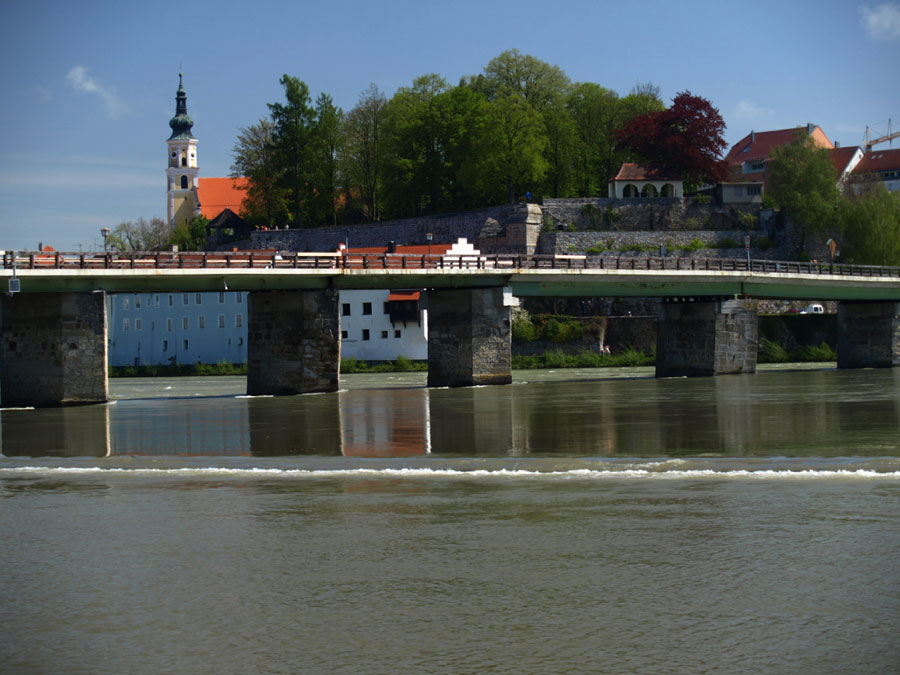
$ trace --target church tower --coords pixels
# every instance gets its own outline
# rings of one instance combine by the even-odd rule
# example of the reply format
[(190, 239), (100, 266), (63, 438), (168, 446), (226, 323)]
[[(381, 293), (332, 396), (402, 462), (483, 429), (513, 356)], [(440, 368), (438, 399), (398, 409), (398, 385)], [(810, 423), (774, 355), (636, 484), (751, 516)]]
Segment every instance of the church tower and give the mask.
[(176, 115), (168, 122), (173, 132), (167, 141), (168, 150), (167, 183), (167, 208), (169, 228), (191, 220), (194, 216), (200, 215), (200, 206), (197, 190), (198, 185), (197, 140), (191, 133), (193, 121), (187, 114), (186, 94), (182, 82), (182, 74), (179, 74), (179, 85), (176, 95)]

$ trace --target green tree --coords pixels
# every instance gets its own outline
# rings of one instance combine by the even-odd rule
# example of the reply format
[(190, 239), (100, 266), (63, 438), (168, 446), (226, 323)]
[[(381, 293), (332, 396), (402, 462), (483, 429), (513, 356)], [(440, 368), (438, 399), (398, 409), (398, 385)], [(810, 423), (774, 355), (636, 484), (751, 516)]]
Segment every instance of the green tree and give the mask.
[(818, 146), (809, 135), (798, 131), (796, 140), (785, 146), (774, 148), (766, 168), (768, 196), (785, 212), (798, 227), (801, 234), (800, 249), (804, 249), (806, 236), (812, 234), (827, 234), (836, 230), (838, 223), (838, 209), (841, 197), (837, 184), (837, 171), (831, 161), (829, 151)]
[(172, 233), (169, 241), (169, 245), (173, 245), (178, 247), (179, 251), (206, 251), (206, 230), (209, 220), (203, 216), (195, 216), (191, 221), (182, 223), (176, 226)]
[(356, 106), (348, 113), (344, 128), (344, 172), (347, 182), (346, 187), (359, 189), (359, 197), (362, 202), (362, 214), (367, 220), (376, 221), (380, 219), (380, 210), (381, 188), (383, 184), (383, 157), (385, 110), (388, 101), (376, 85), (372, 84), (361, 95)]
[(278, 172), (277, 185), (284, 190), (288, 221), (295, 227), (310, 225), (311, 203), (315, 193), (314, 139), (316, 123), (316, 111), (311, 105), (308, 86), (297, 78), (284, 74), (279, 83), (284, 87), (286, 103), (268, 104), (273, 124), (273, 149)]
[(123, 221), (116, 226), (107, 237), (105, 244), (109, 250), (128, 251), (152, 251), (161, 250), (168, 247), (171, 234), (169, 226), (162, 218), (154, 217), (148, 220), (142, 217), (135, 221)]
[(851, 196), (842, 202), (841, 219), (843, 238), (841, 260), (848, 263), (893, 266), (900, 266), (900, 192), (888, 192), (881, 183), (859, 194)]
[(334, 106), (332, 98), (328, 95), (323, 93), (316, 100), (316, 117), (312, 137), (312, 155), (311, 159), (314, 191), (312, 196), (310, 208), (310, 222), (315, 225), (326, 224), (337, 225), (338, 189), (342, 182), (339, 167), (339, 156), (342, 151), (344, 115), (342, 110)]
[(565, 96), (570, 85), (569, 77), (558, 67), (551, 65), (532, 56), (521, 53), (516, 49), (503, 52), (488, 63), (484, 70), (484, 75), (473, 80), (473, 86), (485, 93), (490, 101), (497, 101), (512, 94), (518, 96), (539, 113)]
[(479, 144), (480, 152), (478, 159), (481, 186), (487, 197), (496, 203), (505, 198), (510, 203), (515, 203), (518, 196), (536, 186), (545, 176), (548, 164), (544, 156), (547, 144), (543, 120), (540, 114), (521, 97), (511, 91), (491, 102)]
[(284, 190), (279, 185), (280, 172), (276, 161), (273, 134), (273, 125), (270, 119), (262, 118), (258, 123), (240, 129), (233, 151), (232, 177), (246, 177), (248, 181), (248, 188), (242, 204), (242, 217), (252, 224), (261, 225), (270, 225), (287, 222), (287, 209)]

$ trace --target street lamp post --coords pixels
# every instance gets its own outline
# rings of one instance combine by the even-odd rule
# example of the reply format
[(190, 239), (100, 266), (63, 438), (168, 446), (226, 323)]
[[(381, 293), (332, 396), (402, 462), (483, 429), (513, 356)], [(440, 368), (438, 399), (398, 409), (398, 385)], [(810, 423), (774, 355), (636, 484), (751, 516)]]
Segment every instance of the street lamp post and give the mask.
[(107, 239), (111, 231), (109, 227), (103, 227), (100, 231), (103, 238), (104, 252), (107, 252)]

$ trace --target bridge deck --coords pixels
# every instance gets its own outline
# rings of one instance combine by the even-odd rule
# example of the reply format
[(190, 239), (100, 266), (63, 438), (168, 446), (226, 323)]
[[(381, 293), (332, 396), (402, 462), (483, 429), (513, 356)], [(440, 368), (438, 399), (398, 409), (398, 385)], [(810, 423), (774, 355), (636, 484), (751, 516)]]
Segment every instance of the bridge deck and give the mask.
[(517, 296), (750, 296), (762, 298), (805, 298), (847, 300), (900, 300), (900, 268), (727, 258), (625, 257), (570, 255), (489, 255), (467, 256), (387, 254), (292, 253), (271, 251), (236, 252), (22, 253), (4, 251), (0, 276), (18, 278), (21, 292), (105, 291), (110, 292), (153, 292), (290, 289), (331, 287), (341, 289), (394, 288), (438, 288), (510, 286)]

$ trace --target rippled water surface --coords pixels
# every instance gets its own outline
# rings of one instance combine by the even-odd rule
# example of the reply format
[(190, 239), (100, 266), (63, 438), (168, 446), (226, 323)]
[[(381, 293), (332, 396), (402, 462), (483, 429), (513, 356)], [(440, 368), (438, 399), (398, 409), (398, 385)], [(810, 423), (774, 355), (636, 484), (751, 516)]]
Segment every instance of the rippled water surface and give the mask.
[(343, 376), (340, 393), (282, 398), (245, 398), (240, 377), (111, 381), (111, 404), (60, 410), (0, 410), (0, 626), (0, 672), (404, 673), (435, 672), (797, 673), (898, 672), (900, 640), (900, 370), (866, 371), (781, 367), (746, 376), (655, 381), (648, 370), (517, 372), (511, 386), (447, 390), (424, 388), (424, 375)]

